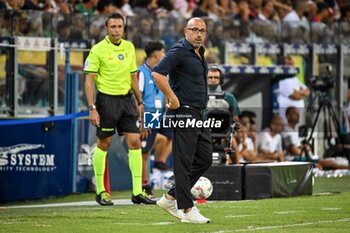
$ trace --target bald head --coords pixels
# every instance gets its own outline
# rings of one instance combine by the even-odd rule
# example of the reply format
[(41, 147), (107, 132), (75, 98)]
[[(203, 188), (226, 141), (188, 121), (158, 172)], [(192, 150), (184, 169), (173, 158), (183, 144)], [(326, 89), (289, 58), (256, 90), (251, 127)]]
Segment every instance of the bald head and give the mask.
[(276, 133), (280, 133), (282, 132), (284, 128), (284, 124), (283, 120), (281, 116), (276, 115), (272, 117), (270, 124), (270, 128), (271, 132)]
[(186, 27), (190, 27), (190, 28), (196, 25), (196, 23), (199, 23), (197, 22), (205, 24), (205, 23), (203, 19), (198, 17), (193, 17), (195, 18), (191, 18), (187, 23)]
[(199, 49), (199, 47), (201, 47), (205, 40), (207, 33), (206, 25), (203, 19), (196, 17), (194, 17), (189, 20), (184, 31), (186, 40), (193, 46), (195, 50)]

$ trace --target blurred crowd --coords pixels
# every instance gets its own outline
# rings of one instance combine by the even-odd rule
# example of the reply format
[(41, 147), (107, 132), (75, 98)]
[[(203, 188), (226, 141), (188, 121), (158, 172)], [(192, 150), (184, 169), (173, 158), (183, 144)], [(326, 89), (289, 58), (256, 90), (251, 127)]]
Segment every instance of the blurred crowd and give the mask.
[[(0, 36), (36, 36), (57, 37), (61, 39), (85, 39), (97, 42), (104, 37), (104, 20), (106, 15), (117, 12), (127, 17), (125, 37), (134, 43), (136, 48), (143, 48), (146, 42), (152, 39), (161, 39), (165, 44), (167, 49), (182, 37), (182, 30), (187, 19), (193, 17), (201, 17), (206, 20), (208, 29), (207, 47), (218, 48), (217, 54), (222, 54), (223, 41), (231, 40), (252, 43), (258, 43), (262, 42), (275, 43), (282, 41), (289, 43), (329, 43), (333, 42), (346, 43), (350, 41), (350, 2), (345, 0), (225, 0), (6, 0), (0, 0), (0, 11), (11, 10), (0, 14)], [(25, 10), (31, 10), (30, 14)]]
[(102, 15), (114, 12), (118, 12), (126, 16), (133, 16), (141, 12), (145, 12), (157, 16), (163, 16), (174, 15), (187, 19), (193, 16), (207, 17), (215, 21), (221, 20), (227, 17), (247, 21), (257, 19), (263, 20), (292, 21), (306, 20), (316, 22), (330, 22), (336, 20), (350, 20), (350, 3), (345, 0), (245, 0), (6, 0), (0, 0), (0, 9), (27, 10), (40, 10), (52, 13), (85, 13), (93, 15)]

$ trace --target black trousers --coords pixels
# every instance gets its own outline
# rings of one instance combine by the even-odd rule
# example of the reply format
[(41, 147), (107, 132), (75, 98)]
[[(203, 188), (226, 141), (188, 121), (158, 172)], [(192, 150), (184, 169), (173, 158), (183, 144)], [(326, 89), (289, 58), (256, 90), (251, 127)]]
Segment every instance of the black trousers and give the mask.
[[(208, 128), (185, 127), (184, 128), (178, 127), (173, 127), (173, 133), (172, 148), (175, 182), (175, 186), (169, 190), (168, 194), (176, 198), (177, 200), (177, 205), (178, 209), (193, 208), (193, 201), (191, 193), (191, 189), (196, 182), (212, 164), (212, 145), (210, 132)], [(168, 113), (175, 115), (175, 120), (187, 119), (188, 118), (205, 121), (203, 111), (198, 110), (191, 108), (180, 107), (179, 109), (172, 110)]]

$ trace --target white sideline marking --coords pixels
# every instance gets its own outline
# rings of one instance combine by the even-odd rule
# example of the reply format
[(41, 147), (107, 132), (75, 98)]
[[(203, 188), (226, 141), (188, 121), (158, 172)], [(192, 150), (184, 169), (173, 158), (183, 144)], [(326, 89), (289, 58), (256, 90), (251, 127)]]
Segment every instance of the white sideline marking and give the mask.
[(315, 196), (323, 196), (330, 195), (334, 195), (334, 193), (328, 192), (324, 192), (322, 193), (317, 193), (312, 195)]
[(305, 212), (307, 211), (283, 211), (279, 212), (273, 212), (273, 214), (277, 214), (281, 215), (286, 214), (291, 214), (296, 213)]
[(115, 225), (147, 225), (145, 226), (154, 225), (171, 225), (176, 223), (172, 222), (164, 222), (148, 223), (140, 223), (134, 222), (136, 223), (112, 223)]
[(247, 214), (249, 215), (229, 215), (224, 217), (227, 218), (235, 218), (248, 217), (257, 216), (255, 215), (251, 215)]
[(266, 230), (282, 228), (303, 227), (301, 226), (313, 225), (323, 223), (327, 223), (344, 222), (348, 222), (350, 221), (350, 217), (348, 218), (339, 219), (333, 220), (323, 220), (311, 222), (298, 223), (294, 224), (279, 225), (269, 226), (258, 227), (248, 226), (247, 228), (241, 229), (236, 229), (212, 232), (210, 233), (221, 233), (236, 232), (255, 231), (262, 230)]
[(323, 207), (325, 208), (321, 208), (321, 210), (332, 211), (337, 211), (343, 209), (341, 208), (329, 208)]
[[(63, 203), (45, 204), (30, 205), (12, 206), (0, 206), (0, 209), (4, 209), (21, 208), (37, 208), (56, 207), (77, 206), (100, 206), (99, 204), (94, 201), (85, 201), (81, 202), (71, 202)], [(129, 205), (133, 204), (130, 199), (119, 199), (117, 200), (113, 200), (115, 206), (116, 205)]]

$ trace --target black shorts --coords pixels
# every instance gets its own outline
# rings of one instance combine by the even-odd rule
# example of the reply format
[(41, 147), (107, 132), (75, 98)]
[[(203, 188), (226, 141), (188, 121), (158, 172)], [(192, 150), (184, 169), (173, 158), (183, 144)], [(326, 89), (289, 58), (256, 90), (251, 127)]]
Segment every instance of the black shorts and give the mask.
[(171, 140), (172, 138), (172, 130), (169, 128), (161, 128), (159, 129), (152, 129), (150, 134), (148, 135), (147, 139), (145, 139), (141, 141), (142, 147), (142, 153), (147, 153), (152, 149), (156, 136), (158, 133), (163, 135), (169, 139)]
[(124, 95), (118, 96), (114, 96), (101, 93), (98, 93), (96, 97), (96, 109), (100, 116), (100, 127), (97, 128), (97, 137), (101, 138), (105, 138), (114, 135), (116, 128), (120, 136), (124, 133), (140, 133), (139, 127), (138, 116), (138, 111), (136, 107), (134, 99), (131, 94)]

